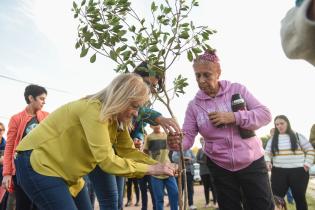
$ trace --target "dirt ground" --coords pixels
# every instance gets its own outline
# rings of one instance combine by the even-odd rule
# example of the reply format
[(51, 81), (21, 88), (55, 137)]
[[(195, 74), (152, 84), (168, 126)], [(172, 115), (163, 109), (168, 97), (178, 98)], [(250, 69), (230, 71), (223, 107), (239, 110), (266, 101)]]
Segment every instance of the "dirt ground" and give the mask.
[[(203, 190), (203, 186), (201, 185), (195, 185), (194, 188), (194, 202), (197, 207), (200, 208), (204, 206), (205, 202)], [(310, 179), (307, 191), (307, 194), (311, 196), (315, 199), (315, 176), (314, 176), (310, 178)], [(124, 207), (124, 210), (141, 210), (141, 200), (140, 202), (140, 206), (135, 206), (133, 205), (128, 207)], [(152, 204), (150, 194), (148, 191), (148, 210), (152, 210)], [(170, 210), (170, 208), (166, 206), (168, 202), (168, 198), (169, 197), (165, 196), (165, 203), (164, 201), (165, 206), (164, 210)], [(99, 210), (99, 207), (97, 202), (96, 200), (95, 209), (95, 210)], [(126, 198), (124, 198), (124, 206), (126, 203)]]

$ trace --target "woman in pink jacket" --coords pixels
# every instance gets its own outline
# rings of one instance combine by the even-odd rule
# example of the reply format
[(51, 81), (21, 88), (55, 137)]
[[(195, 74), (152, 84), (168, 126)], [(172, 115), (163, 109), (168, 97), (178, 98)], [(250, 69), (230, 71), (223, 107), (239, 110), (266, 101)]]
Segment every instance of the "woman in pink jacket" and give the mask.
[(43, 87), (36, 85), (30, 85), (25, 88), (24, 96), (27, 103), (26, 107), (23, 111), (12, 116), (9, 123), (8, 128), (7, 137), (7, 141), (4, 154), (3, 163), (3, 177), (2, 184), (8, 191), (12, 191), (12, 186), (14, 186), (15, 193), (16, 199), (16, 210), (26, 210), (37, 209), (31, 205), (32, 203), (24, 192), (19, 186), (16, 181), (15, 172), (14, 158), (15, 150), (17, 146), (21, 139), (31, 131), (40, 122), (49, 114), (47, 112), (41, 111), (44, 105), (47, 94), (47, 90)]
[[(193, 146), (195, 137), (199, 132), (205, 141), (203, 149), (207, 157), (207, 164), (214, 177), (214, 183), (216, 187), (218, 196), (218, 202), (220, 210), (243, 210), (242, 199), (246, 204), (246, 209), (265, 210), (273, 210), (274, 206), (266, 167), (264, 159), (264, 151), (261, 140), (255, 135), (254, 131), (267, 124), (271, 121), (271, 116), (270, 111), (255, 98), (243, 85), (223, 80), (219, 80), (221, 70), (218, 58), (214, 52), (205, 52), (204, 54), (196, 58), (193, 65), (194, 71), (198, 85), (200, 89), (193, 100), (189, 103), (186, 112), (183, 128), (184, 137), (182, 141), (183, 149), (186, 150)], [(171, 150), (179, 150), (179, 134), (170, 136), (167, 141)]]

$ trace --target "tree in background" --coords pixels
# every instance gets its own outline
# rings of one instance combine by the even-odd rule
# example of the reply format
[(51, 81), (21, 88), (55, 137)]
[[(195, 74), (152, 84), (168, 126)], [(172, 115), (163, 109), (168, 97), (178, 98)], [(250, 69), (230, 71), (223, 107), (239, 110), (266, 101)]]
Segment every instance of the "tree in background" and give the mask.
[(271, 137), (271, 136), (272, 135), (268, 134), (259, 138), (261, 139), (263, 146), (263, 148), (265, 148), (268, 141)]
[[(78, 18), (78, 38), (75, 47), (81, 51), (80, 57), (84, 57), (90, 52), (90, 62), (94, 63), (96, 59), (99, 55), (109, 58), (117, 64), (115, 72), (129, 72), (134, 69), (137, 65), (144, 61), (148, 63), (148, 69), (143, 69), (153, 76), (158, 75), (166, 76), (174, 63), (184, 52), (190, 62), (205, 50), (213, 50), (207, 43), (212, 35), (216, 31), (210, 29), (206, 26), (197, 26), (188, 18), (193, 8), (199, 6), (198, 0), (167, 0), (151, 1), (150, 7), (151, 17), (142, 17), (140, 12), (134, 8), (129, 0), (86, 0), (73, 1), (73, 6), (74, 18)], [(153, 93), (154, 100), (158, 100), (164, 104), (173, 118), (175, 118), (169, 102), (175, 97), (185, 93), (184, 88), (188, 86), (187, 79), (180, 74), (173, 81), (173, 86), (168, 88), (165, 84), (161, 93)], [(184, 163), (179, 166), (184, 168)]]

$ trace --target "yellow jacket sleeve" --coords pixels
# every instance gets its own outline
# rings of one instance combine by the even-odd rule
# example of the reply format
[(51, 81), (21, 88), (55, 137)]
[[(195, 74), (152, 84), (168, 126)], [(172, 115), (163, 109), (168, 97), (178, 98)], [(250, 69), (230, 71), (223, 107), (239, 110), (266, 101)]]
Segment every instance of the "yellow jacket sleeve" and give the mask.
[(143, 177), (148, 170), (148, 165), (143, 163), (138, 163), (133, 160), (119, 157), (120, 156), (115, 155), (110, 138), (116, 138), (114, 134), (118, 131), (111, 130), (112, 133), (109, 132), (110, 125), (108, 121), (103, 123), (99, 121), (99, 115), (100, 113), (99, 104), (94, 106), (89, 106), (90, 108), (80, 115), (80, 120), (87, 139), (87, 143), (94, 158), (99, 167), (106, 172), (112, 174), (125, 176), (130, 177)]
[(119, 132), (116, 144), (114, 146), (116, 152), (118, 156), (131, 159), (137, 162), (143, 163), (151, 165), (158, 163), (158, 162), (154, 160), (149, 156), (146, 154), (140, 151), (134, 147), (134, 144), (126, 127), (124, 130), (125, 131)]

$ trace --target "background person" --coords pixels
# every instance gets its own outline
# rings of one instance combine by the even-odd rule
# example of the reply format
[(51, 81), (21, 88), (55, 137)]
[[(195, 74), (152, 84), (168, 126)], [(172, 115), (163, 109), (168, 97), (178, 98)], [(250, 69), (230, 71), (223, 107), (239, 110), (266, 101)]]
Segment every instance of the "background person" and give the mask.
[(16, 148), (22, 138), (29, 134), (31, 130), (35, 128), (42, 121), (48, 116), (48, 112), (42, 111), (47, 95), (47, 91), (44, 87), (32, 84), (26, 87), (24, 93), (24, 97), (27, 104), (26, 108), (22, 111), (12, 116), (9, 122), (7, 136), (7, 141), (3, 161), (3, 177), (2, 184), (8, 191), (12, 191), (14, 182), (14, 187), (16, 202), (16, 210), (23, 210), (36, 209), (36, 208), (20, 186), (21, 185), (17, 182), (16, 171), (14, 161), (14, 156)]
[[(268, 108), (259, 102), (249, 91), (244, 85), (224, 80), (219, 80), (221, 73), (221, 69), (218, 58), (214, 51), (208, 51), (194, 59), (193, 65), (195, 76), (200, 90), (197, 93), (195, 97), (188, 105), (183, 126), (183, 131), (184, 135), (182, 141), (184, 149), (191, 148), (198, 133), (204, 138), (205, 142), (204, 151), (208, 158), (207, 161), (208, 166), (214, 178), (214, 183), (217, 190), (219, 208), (225, 210), (240, 210), (243, 208), (241, 202), (241, 190), (243, 193), (246, 204), (249, 208), (257, 210), (274, 210), (274, 206), (270, 186), (269, 179), (263, 155), (264, 153), (261, 140), (255, 135), (245, 139), (241, 138), (240, 131), (244, 129), (252, 134), (252, 131), (258, 129), (267, 124), (271, 121), (271, 114)], [(234, 94), (240, 94), (245, 101), (246, 105), (245, 110), (232, 111), (231, 101)], [(168, 144), (170, 149), (179, 150), (180, 133), (175, 135), (169, 135)]]
[[(187, 149), (189, 150), (184, 150), (183, 153), (186, 170), (187, 186), (188, 200), (189, 210), (194, 210), (198, 208), (194, 205), (193, 195), (194, 197), (194, 181), (193, 176), (194, 178), (194, 167), (193, 165), (196, 161), (195, 155), (193, 153), (191, 149)], [(172, 155), (172, 158), (173, 162), (179, 164), (180, 154), (178, 151), (174, 151)], [(184, 190), (184, 180), (182, 176), (182, 190)], [(178, 177), (176, 177), (177, 181), (178, 184)]]
[[(176, 180), (173, 176), (151, 176), (151, 185), (155, 187), (152, 188), (153, 193), (150, 195), (154, 196), (155, 206), (155, 210), (164, 210), (164, 188), (166, 188), (169, 202), (170, 210), (178, 210), (178, 190)], [(166, 133), (162, 132), (159, 125), (155, 126), (151, 126), (153, 132), (148, 135), (144, 147), (144, 152), (150, 155), (150, 157), (157, 161), (161, 163), (170, 163), (168, 155), (168, 150), (166, 144), (167, 137)]]
[(306, 198), (305, 196), (307, 187), (309, 180), (309, 175), (308, 171), (314, 160), (315, 153), (312, 146), (304, 136), (292, 130), (289, 120), (285, 115), (277, 115), (274, 120), (275, 130), (274, 134), (267, 144), (265, 151), (265, 158), (268, 170), (271, 170), (271, 181), (273, 194), (282, 198), (286, 195), (288, 188), (291, 188), (292, 193), (296, 206), (296, 210), (307, 210), (308, 208)]
[[(1, 121), (0, 124), (0, 180), (2, 183), (3, 175), (2, 177), (3, 165), (3, 159), (4, 151), (6, 143), (6, 141), (4, 137), (5, 131), (5, 127), (3, 123)], [(0, 188), (1, 196), (3, 193), (3, 196), (0, 203), (0, 210), (6, 210), (6, 206), (7, 202), (8, 192), (2, 187)]]
[[(175, 170), (174, 166), (167, 164), (159, 164), (135, 148), (128, 132), (132, 117), (137, 117), (139, 107), (143, 105), (149, 98), (149, 89), (140, 76), (132, 74), (120, 74), (107, 87), (97, 93), (63, 105), (48, 116), (46, 120), (20, 142), (17, 148), (18, 154), (15, 160), (17, 171), (17, 176), (22, 178), (18, 180), (20, 184), (34, 203), (42, 210), (52, 209), (65, 210), (88, 210), (92, 209), (87, 191), (82, 178), (94, 169), (96, 165), (107, 173), (131, 177), (139, 177), (146, 174), (155, 175), (173, 175)], [(80, 202), (90, 205), (82, 206), (77, 206), (71, 196), (80, 197)]]
[(204, 193), (206, 204), (205, 203), (205, 208), (211, 207), (210, 206), (210, 197), (209, 195), (211, 190), (212, 194), (213, 202), (215, 207), (218, 208), (217, 203), (217, 196), (213, 181), (213, 178), (209, 169), (207, 165), (207, 157), (205, 153), (203, 152), (204, 140), (202, 136), (200, 139), (200, 142), (202, 146), (202, 148), (199, 148), (199, 149), (196, 156), (196, 160), (200, 165), (200, 174), (202, 182), (204, 189)]

